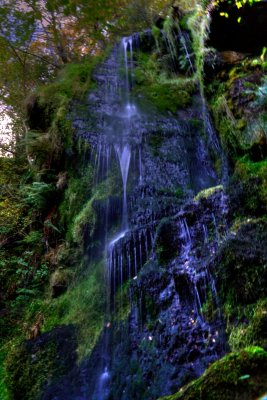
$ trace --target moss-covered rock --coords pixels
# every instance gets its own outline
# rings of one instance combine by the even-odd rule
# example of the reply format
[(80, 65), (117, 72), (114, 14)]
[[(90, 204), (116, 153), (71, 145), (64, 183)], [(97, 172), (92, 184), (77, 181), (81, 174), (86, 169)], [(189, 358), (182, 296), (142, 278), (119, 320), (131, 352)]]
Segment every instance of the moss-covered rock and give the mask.
[(218, 185), (218, 186), (211, 187), (203, 190), (201, 191), (195, 196), (194, 201), (198, 201), (202, 199), (205, 199), (211, 196), (216, 192), (218, 191), (222, 191), (223, 190), (223, 186), (222, 185)]
[(75, 365), (76, 357), (76, 338), (75, 331), (73, 326), (58, 326), (51, 331), (41, 335), (35, 339), (27, 341), (20, 345), (13, 348), (10, 352), (6, 360), (6, 365), (7, 377), (6, 381), (11, 400), (35, 400), (40, 399), (43, 391), (47, 386), (57, 381), (60, 377), (64, 375)]
[(176, 74), (172, 76), (168, 70), (171, 60), (167, 63), (164, 57), (157, 57), (155, 52), (149, 56), (148, 55), (140, 54), (138, 60), (138, 66), (135, 70), (135, 75), (136, 85), (135, 92), (140, 96), (147, 98), (152, 103), (153, 103), (160, 112), (169, 111), (173, 113), (176, 113), (178, 109), (184, 108), (191, 103), (191, 96), (196, 90), (196, 82), (193, 78), (189, 78), (186, 76), (180, 75), (178, 78)]
[(203, 376), (187, 386), (183, 388), (176, 394), (162, 398), (160, 400), (219, 400), (223, 399), (228, 400), (253, 400), (267, 391), (267, 353), (261, 347), (249, 347), (239, 352), (230, 354), (211, 365), (206, 371)]
[(229, 339), (229, 344), (232, 350), (235, 351), (245, 347), (249, 345), (259, 345), (267, 350), (267, 298), (260, 300), (255, 304), (243, 311), (243, 317), (241, 317), (239, 324), (235, 324), (231, 329)]
[(191, 99), (190, 95), (186, 90), (182, 90), (174, 84), (165, 83), (161, 84), (159, 83), (155, 83), (146, 89), (146, 94), (151, 101), (155, 104), (159, 111), (170, 111), (174, 113), (180, 108), (183, 108), (190, 104)]
[(50, 282), (51, 294), (53, 298), (57, 297), (66, 291), (73, 275), (72, 271), (61, 268), (59, 268), (51, 275)]
[(234, 304), (250, 304), (267, 295), (267, 248), (262, 244), (267, 243), (267, 222), (264, 220), (246, 220), (237, 231), (232, 233), (222, 246), (220, 251), (216, 257), (215, 262), (217, 269), (217, 285), (221, 302), (230, 301)]
[(247, 156), (237, 160), (235, 167), (235, 172), (229, 187), (229, 193), (231, 198), (232, 208), (236, 215), (261, 216), (267, 213), (267, 161), (265, 160), (258, 162), (253, 162)]

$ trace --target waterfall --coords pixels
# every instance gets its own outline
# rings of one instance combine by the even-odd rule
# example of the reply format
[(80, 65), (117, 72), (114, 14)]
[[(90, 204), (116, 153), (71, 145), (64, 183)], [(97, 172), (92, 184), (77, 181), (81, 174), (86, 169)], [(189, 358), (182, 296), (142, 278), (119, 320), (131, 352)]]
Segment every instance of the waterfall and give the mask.
[(127, 144), (122, 146), (122, 147), (116, 144), (115, 145), (115, 150), (117, 154), (119, 161), (123, 185), (123, 202), (122, 223), (122, 229), (123, 231), (127, 230), (128, 226), (128, 221), (127, 202), (127, 192), (126, 194), (127, 186), (127, 182), (130, 163), (131, 155), (131, 150), (129, 145)]
[(124, 56), (125, 70), (126, 88), (126, 93), (128, 96), (129, 90), (129, 74), (128, 59), (128, 55), (127, 51), (128, 45), (128, 38), (123, 38), (122, 42), (124, 51)]
[[(97, 85), (90, 107), (94, 120), (86, 134), (91, 146), (91, 164), (95, 171), (94, 181), (96, 188), (100, 188), (100, 196), (95, 200), (100, 204), (97, 216), (99, 221), (104, 221), (101, 232), (94, 240), (98, 243), (106, 259), (106, 311), (103, 332), (99, 340), (101, 349), (97, 355), (93, 390), (87, 395), (88, 400), (107, 400), (116, 385), (125, 387), (126, 392), (116, 392), (117, 399), (130, 400), (127, 378), (135, 380), (124, 361), (126, 377), (115, 369), (119, 363), (119, 357), (130, 359), (128, 344), (135, 355), (141, 353), (140, 366), (143, 375), (150, 358), (143, 353), (149, 345), (167, 371), (183, 364), (169, 360), (177, 355), (188, 345), (197, 354), (197, 346), (202, 347), (199, 351), (200, 364), (207, 365), (203, 360), (207, 352), (215, 354), (207, 338), (215, 336), (216, 328), (205, 321), (204, 303), (211, 297), (218, 307), (218, 296), (212, 269), (200, 260), (203, 254), (212, 256), (220, 238), (214, 238), (214, 233), (221, 234), (221, 220), (216, 207), (208, 206), (204, 217), (185, 206), (185, 201), (190, 201), (194, 192), (218, 184), (207, 146), (198, 125), (188, 120), (188, 115), (201, 115), (200, 102), (190, 105), (193, 109), (179, 110), (179, 116), (159, 113), (152, 106), (142, 107), (142, 99), (134, 96), (131, 90), (134, 83), (134, 53), (136, 40), (134, 36), (123, 39), (112, 51), (108, 59), (98, 67), (95, 78)], [(158, 230), (162, 221), (170, 219), (170, 232), (164, 230), (169, 242), (173, 242), (173, 258), (162, 266), (157, 253)], [(175, 62), (177, 42), (165, 35), (166, 44)], [(211, 125), (207, 124), (211, 145), (219, 152), (219, 145)], [(130, 286), (129, 310), (125, 305), (126, 287)], [(186, 57), (190, 57), (185, 38), (181, 38)], [(225, 219), (227, 214), (226, 200), (222, 195), (220, 201), (224, 209)], [(152, 149), (151, 140), (154, 134), (157, 149)], [(170, 347), (164, 352), (172, 341), (176, 347), (174, 353)], [(179, 198), (179, 189), (186, 197)], [(199, 361), (192, 360), (192, 367)], [(147, 398), (157, 398), (149, 394)], [(200, 127), (203, 120), (199, 117)], [(155, 378), (158, 373), (155, 368)], [(145, 385), (151, 387), (151, 383)]]
[[(132, 36), (130, 37), (125, 37), (122, 39), (122, 43), (124, 56), (125, 76), (126, 97), (126, 98), (129, 97), (129, 92), (133, 84), (134, 65), (133, 58), (133, 38)], [(130, 57), (128, 57), (128, 49), (130, 53)], [(130, 58), (130, 63), (128, 59), (128, 58)], [(129, 76), (130, 74), (130, 78), (129, 80)]]
[[(135, 263), (133, 271), (131, 267), (131, 257), (128, 249), (125, 255), (122, 243), (129, 228), (128, 223), (127, 190), (127, 184), (129, 173), (131, 157), (131, 146), (130, 141), (131, 121), (137, 114), (136, 106), (130, 102), (130, 91), (133, 81), (133, 39), (131, 38), (123, 38), (120, 47), (123, 51), (124, 59), (125, 78), (124, 85), (119, 88), (118, 82), (118, 78), (110, 80), (109, 85), (105, 84), (105, 90), (109, 92), (105, 94), (105, 99), (107, 103), (107, 107), (103, 107), (104, 111), (109, 113), (110, 104), (123, 100), (123, 104), (119, 103), (111, 114), (113, 118), (116, 114), (116, 120), (111, 120), (108, 127), (110, 132), (110, 136), (106, 135), (105, 141), (108, 141), (108, 145), (103, 145), (103, 137), (98, 145), (95, 158), (96, 182), (102, 181), (108, 173), (111, 162), (111, 143), (113, 143), (114, 150), (119, 166), (122, 183), (122, 201), (121, 228), (117, 234), (107, 243), (106, 250), (106, 286), (107, 304), (106, 315), (105, 342), (107, 343), (102, 350), (102, 357), (105, 361), (102, 371), (99, 376), (93, 396), (93, 400), (106, 400), (109, 396), (111, 380), (108, 363), (110, 358), (109, 354), (108, 345), (110, 333), (110, 321), (112, 316), (112, 312), (116, 312), (117, 296), (117, 292), (119, 297), (119, 307), (122, 308), (122, 293), (124, 280), (130, 278), (137, 268)], [(116, 54), (118, 60), (114, 60), (114, 76), (118, 77), (119, 73), (118, 62), (119, 54)], [(130, 52), (130, 60), (128, 56), (128, 49)]]
[(188, 61), (190, 67), (191, 73), (194, 73), (195, 71), (193, 64), (191, 60), (191, 58), (190, 54), (188, 50), (188, 46), (187, 45), (185, 36), (180, 27), (179, 23), (177, 23), (178, 33), (179, 33), (178, 38), (179, 38), (183, 48), (186, 58)]
[(139, 181), (141, 185), (143, 179), (142, 166), (142, 156), (141, 147), (139, 147)]
[(95, 394), (95, 400), (108, 400), (109, 393), (110, 389), (109, 390), (110, 380), (110, 374), (107, 367), (105, 367), (104, 371), (101, 375), (99, 381), (97, 391)]

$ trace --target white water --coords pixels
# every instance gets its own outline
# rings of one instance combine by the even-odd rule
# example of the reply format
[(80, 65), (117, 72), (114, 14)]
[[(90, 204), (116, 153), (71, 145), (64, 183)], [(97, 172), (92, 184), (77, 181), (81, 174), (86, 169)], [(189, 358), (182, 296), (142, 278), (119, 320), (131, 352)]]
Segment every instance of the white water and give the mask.
[(97, 396), (98, 396), (97, 400), (107, 400), (109, 394), (110, 376), (109, 372), (107, 367), (106, 366), (104, 371), (101, 375), (99, 381), (99, 386)]
[[(115, 137), (114, 144), (108, 147), (109, 151), (105, 151), (106, 163), (107, 169), (106, 174), (107, 176), (111, 155), (110, 147), (114, 146), (114, 150), (118, 160), (121, 174), (123, 192), (122, 203), (121, 230), (108, 242), (106, 247), (107, 255), (106, 271), (107, 287), (107, 301), (106, 320), (110, 325), (111, 313), (116, 307), (116, 297), (117, 289), (120, 289), (120, 299), (119, 306), (122, 307), (122, 292), (123, 282), (125, 275), (125, 269), (127, 267), (129, 278), (131, 274), (131, 260), (129, 255), (125, 261), (122, 253), (119, 249), (119, 244), (125, 236), (128, 230), (127, 188), (127, 184), (131, 159), (131, 147), (129, 143), (129, 139), (131, 128), (131, 119), (138, 114), (136, 106), (130, 102), (130, 91), (133, 81), (133, 69), (134, 65), (133, 58), (133, 42), (132, 38), (123, 38), (120, 48), (124, 56), (125, 80), (123, 88), (123, 93), (119, 92), (116, 94), (123, 100), (123, 104), (116, 110), (115, 114), (122, 123), (112, 127), (112, 141)], [(108, 369), (107, 362), (103, 367), (100, 377), (99, 375), (94, 400), (106, 400), (109, 396), (111, 376)], [(101, 143), (97, 150), (95, 165), (98, 177), (101, 173), (101, 178), (105, 177), (105, 172), (100, 171), (102, 148)], [(116, 89), (110, 91), (110, 87), (105, 86), (112, 94), (110, 101), (112, 103)], [(108, 349), (106, 345), (102, 357), (108, 355)], [(106, 329), (105, 334), (108, 338), (110, 329)], [(128, 61), (128, 51), (130, 51), (130, 58)], [(109, 138), (108, 143), (111, 144)]]
[(130, 145), (127, 144), (122, 146), (115, 144), (115, 150), (119, 160), (121, 174), (122, 178), (123, 186), (123, 203), (122, 224), (122, 229), (123, 231), (127, 230), (128, 226), (128, 222), (127, 201), (127, 184), (129, 169), (131, 157), (131, 150)]

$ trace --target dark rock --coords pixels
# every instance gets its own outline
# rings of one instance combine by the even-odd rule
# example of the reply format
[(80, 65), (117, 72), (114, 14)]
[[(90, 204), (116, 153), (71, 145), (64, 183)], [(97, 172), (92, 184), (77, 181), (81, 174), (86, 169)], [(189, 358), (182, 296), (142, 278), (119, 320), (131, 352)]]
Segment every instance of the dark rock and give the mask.
[(249, 150), (250, 158), (253, 162), (256, 162), (264, 160), (267, 156), (267, 138), (265, 134), (263, 133), (262, 133), (259, 139), (252, 144)]
[(51, 125), (51, 121), (53, 114), (53, 109), (49, 110), (49, 106), (48, 105), (44, 106), (41, 105), (37, 96), (36, 95), (32, 95), (32, 96), (28, 98), (26, 106), (27, 110), (28, 123), (30, 128), (30, 129), (38, 131), (46, 132), (50, 126)]
[(9, 355), (7, 362), (7, 369), (9, 376), (8, 385), (14, 399), (31, 400), (42, 398), (42, 392), (50, 385), (58, 380), (70, 370), (76, 362), (76, 348), (77, 346), (75, 328), (72, 326), (58, 326), (51, 331), (40, 335), (35, 339), (30, 340), (15, 348)]
[(51, 294), (53, 298), (57, 298), (58, 297), (65, 292), (66, 292), (67, 289), (72, 275), (70, 271), (62, 268), (58, 268), (51, 276), (50, 283), (51, 290)]
[(267, 295), (267, 275), (266, 271), (267, 257), (267, 250), (263, 243), (267, 243), (267, 223), (263, 220), (253, 220), (242, 224), (239, 230), (233, 234), (229, 236), (222, 246), (214, 261), (216, 267), (217, 283), (221, 301), (225, 301), (227, 297), (235, 304), (250, 304)]
[[(262, 50), (267, 44), (266, 32), (267, 20), (267, 5), (266, 1), (262, 1), (255, 3), (251, 6), (247, 3), (242, 5), (242, 7), (238, 9), (235, 4), (225, 1), (221, 1), (218, 6), (213, 8), (211, 12), (211, 19), (209, 40), (207, 41), (208, 46), (213, 47), (220, 51), (230, 50), (243, 53), (260, 54)], [(228, 13), (228, 19), (220, 14), (223, 13)]]

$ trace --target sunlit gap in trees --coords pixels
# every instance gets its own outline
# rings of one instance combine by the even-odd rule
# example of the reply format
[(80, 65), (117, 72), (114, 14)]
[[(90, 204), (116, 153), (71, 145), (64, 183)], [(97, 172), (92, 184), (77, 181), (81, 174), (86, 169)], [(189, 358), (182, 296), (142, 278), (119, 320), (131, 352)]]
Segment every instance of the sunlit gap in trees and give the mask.
[(0, 156), (11, 156), (11, 153), (5, 151), (5, 147), (8, 146), (11, 140), (11, 125), (12, 121), (8, 114), (7, 115), (6, 109), (2, 103), (0, 101)]

